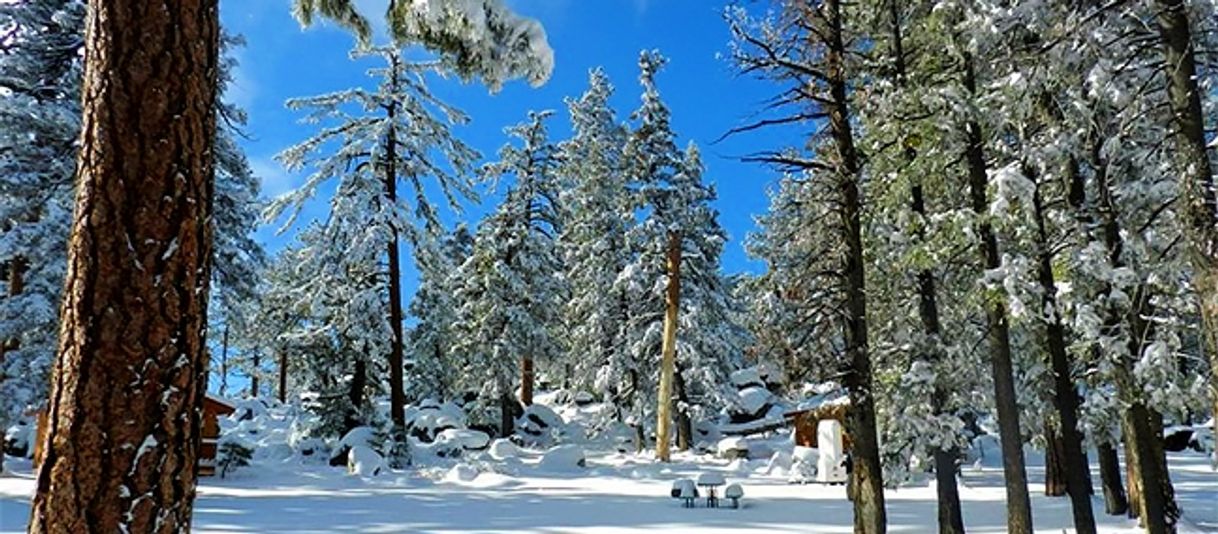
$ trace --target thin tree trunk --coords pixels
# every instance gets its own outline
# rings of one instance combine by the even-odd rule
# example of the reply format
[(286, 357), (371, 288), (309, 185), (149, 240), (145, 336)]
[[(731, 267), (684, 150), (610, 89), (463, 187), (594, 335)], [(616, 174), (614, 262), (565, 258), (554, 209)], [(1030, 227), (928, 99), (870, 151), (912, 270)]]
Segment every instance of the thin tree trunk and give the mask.
[(1129, 508), (1121, 478), (1119, 457), (1117, 451), (1111, 443), (1102, 443), (1097, 446), (1101, 481), (1105, 503), (1105, 512), (1109, 515), (1120, 515), (1126, 513)]
[(226, 396), (228, 369), (228, 358), (227, 356), (228, 350), (229, 327), (226, 323), (222, 337), (221, 366), (220, 375), (219, 396)]
[[(401, 434), (399, 438), (404, 437), (405, 428), (404, 359), (404, 332), (401, 287), (401, 274), (399, 250), (399, 230), (396, 225), (390, 224), (390, 240), (387, 246), (388, 265), (389, 319), (392, 336), (389, 359), (390, 414), (395, 433)], [(397, 100), (391, 100), (387, 107), (387, 111), (389, 127), (386, 138), (385, 171), (384, 182), (386, 198), (391, 210), (396, 208), (397, 198), (397, 133), (394, 126), (397, 112)], [(393, 94), (397, 93), (397, 75), (400, 58), (394, 55), (390, 67)]]
[[(1212, 413), (1218, 414), (1218, 204), (1205, 133), (1205, 123), (1197, 80), (1194, 46), (1186, 4), (1183, 0), (1157, 0), (1157, 21), (1164, 54), (1168, 101), (1172, 114), (1172, 124), (1177, 144), (1177, 159), (1181, 167), (1179, 188), (1182, 192), (1184, 229), (1190, 244), (1190, 254), (1203, 324), (1202, 332), (1211, 367), (1210, 389)], [(1214, 417), (1214, 434), (1218, 436), (1218, 417)]]
[(1042, 309), (1053, 316), (1043, 318), (1046, 322), (1046, 342), (1053, 374), (1054, 393), (1053, 398), (1059, 421), (1058, 433), (1056, 437), (1060, 439), (1063, 476), (1071, 501), (1074, 526), (1077, 534), (1094, 534), (1096, 530), (1094, 514), (1091, 504), (1092, 490), (1089, 475), (1089, 465), (1083, 451), (1083, 438), (1078, 421), (1079, 395), (1074, 384), (1071, 358), (1067, 351), (1066, 331), (1058, 307), (1056, 295), (1057, 289), (1053, 267), (1053, 254), (1045, 221), (1043, 199), (1038, 185), (1033, 194), (1034, 214), (1037, 223), (1038, 275), (1041, 288)]
[(691, 449), (692, 445), (692, 436), (693, 430), (691, 417), (688, 410), (690, 403), (683, 374), (683, 370), (678, 362), (675, 367), (674, 374), (674, 384), (677, 403), (677, 412), (676, 416), (677, 428), (677, 451), (687, 451)]
[(61, 314), (60, 342), (50, 390), (48, 424), (29, 526), (29, 532), (185, 532), (190, 530), (207, 370), (205, 333), (212, 236), (211, 216), (219, 26), (217, 0), (188, 0), (148, 3), (90, 1), (86, 25), (82, 131), (74, 224), (68, 250), (68, 268)]
[(278, 357), (278, 398), (281, 404), (286, 404), (287, 397), (288, 359), (286, 349), (281, 348)]
[(520, 401), (523, 406), (531, 406), (533, 403), (534, 389), (534, 377), (535, 373), (534, 364), (534, 359), (527, 355), (521, 358), (521, 386)]
[(345, 418), (343, 434), (349, 432), (353, 429), (366, 423), (362, 418), (361, 409), (364, 403), (365, 395), (368, 381), (367, 362), (362, 358), (357, 358), (354, 363), (352, 377), (348, 393), (349, 411)]
[[(1007, 499), (1007, 524), (1009, 534), (1030, 534), (1032, 530), (1032, 516), (1023, 451), (1010, 342), (1009, 327), (1005, 303), (997, 300), (987, 307), (991, 363)], [(969, 173), (969, 185), (972, 208), (979, 219), (976, 230), (980, 240), (979, 247), (986, 270), (999, 268), (1001, 264), (997, 239), (991, 225), (986, 221), (989, 211), (987, 191), (988, 182), (983, 140), (980, 125), (974, 120), (966, 124), (966, 155)], [(965, 55), (964, 84), (971, 95), (976, 95), (976, 83), (972, 56)]]
[(681, 235), (678, 231), (669, 231), (666, 258), (667, 270), (666, 305), (663, 332), (661, 373), (659, 382), (656, 441), (656, 455), (660, 461), (669, 462), (671, 455), (670, 435), (672, 420), (673, 388), (673, 378), (675, 370), (676, 339), (680, 289)]
[(252, 398), (257, 398), (259, 393), (259, 380), (261, 360), (260, 355), (260, 350), (254, 350), (252, 356), (252, 371), (250, 375), (251, 384), (250, 389), (250, 394)]
[[(25, 261), (22, 257), (18, 256), (11, 259), (8, 266), (8, 296), (13, 297), (19, 295), (23, 292), (24, 284), (24, 273), (26, 269)], [(20, 339), (12, 339), (10, 340), (0, 339), (0, 369), (5, 369), (4, 364), (5, 356), (7, 351), (15, 350), (19, 348)], [(0, 445), (0, 473), (4, 472), (3, 465), (4, 455), (2, 443)]]
[(515, 400), (512, 395), (503, 388), (504, 391), (500, 394), (500, 437), (506, 438), (512, 435), (514, 431), (514, 418), (513, 414), (514, 410)]

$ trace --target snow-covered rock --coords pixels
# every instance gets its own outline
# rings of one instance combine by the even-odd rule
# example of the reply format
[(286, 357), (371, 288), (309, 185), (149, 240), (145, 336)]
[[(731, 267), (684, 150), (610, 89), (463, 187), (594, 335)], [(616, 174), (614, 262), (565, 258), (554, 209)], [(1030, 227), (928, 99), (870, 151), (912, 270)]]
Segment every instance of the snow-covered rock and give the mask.
[(477, 430), (459, 429), (445, 429), (436, 436), (436, 443), (453, 443), (457, 444), (465, 450), (481, 450), (486, 448), (490, 442), (490, 437), (485, 433)]
[(563, 445), (551, 449), (544, 453), (538, 465), (540, 469), (551, 471), (570, 471), (585, 467), (586, 463), (584, 450), (580, 447), (575, 445)]
[(376, 476), (385, 470), (385, 461), (381, 455), (369, 447), (357, 445), (351, 448), (347, 460), (348, 473), (354, 475), (363, 477)]
[(739, 391), (737, 402), (742, 414), (752, 417), (760, 417), (768, 410), (774, 397), (772, 393), (763, 387), (757, 386), (750, 386)]
[(562, 418), (553, 410), (543, 404), (533, 404), (526, 408), (521, 416), (516, 422), (516, 433), (525, 444), (544, 446), (552, 445), (565, 432), (565, 424)]
[(35, 434), (36, 430), (35, 425), (22, 421), (11, 426), (5, 431), (3, 444), (3, 450), (5, 454), (16, 457), (32, 457), (34, 447), (32, 446), (35, 439)]
[(595, 397), (590, 393), (586, 391), (580, 391), (575, 394), (573, 399), (575, 404), (579, 406), (586, 406), (591, 404), (595, 401)]
[(504, 438), (494, 439), (488, 447), (488, 452), (493, 459), (502, 460), (509, 458), (517, 458), (520, 454), (520, 450), (517, 446), (509, 440)]
[(439, 403), (430, 399), (421, 402), (418, 406), (412, 406), (407, 408), (405, 413), (406, 425), (410, 434), (424, 442), (432, 442), (440, 432), (449, 429), (461, 429), (467, 427), (467, 420), (464, 410), (452, 403)]
[(719, 441), (716, 448), (718, 455), (723, 458), (730, 459), (743, 458), (747, 459), (749, 456), (749, 439), (742, 437), (734, 436), (725, 438)]
[(469, 482), (474, 480), (480, 475), (480, 471), (476, 468), (468, 464), (460, 463), (448, 470), (444, 478), (448, 482)]
[(765, 384), (757, 367), (749, 367), (731, 373), (730, 378), (733, 384), (739, 389), (744, 389), (750, 387), (764, 387)]

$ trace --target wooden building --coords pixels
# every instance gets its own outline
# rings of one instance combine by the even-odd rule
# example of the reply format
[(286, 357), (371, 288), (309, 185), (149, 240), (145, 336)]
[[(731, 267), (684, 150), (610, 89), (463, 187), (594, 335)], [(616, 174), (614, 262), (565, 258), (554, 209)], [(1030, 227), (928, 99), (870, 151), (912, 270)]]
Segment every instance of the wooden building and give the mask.
[[(213, 476), (215, 472), (215, 463), (217, 451), (217, 444), (220, 434), (219, 417), (229, 415), (235, 411), (235, 407), (225, 400), (207, 394), (204, 400), (202, 424), (202, 441), (199, 451), (198, 458), (199, 476)], [(37, 413), (37, 430), (34, 455), (34, 466), (36, 467), (41, 463), (42, 455), (41, 449), (47, 429), (47, 411), (45, 407)]]
[[(831, 419), (839, 421), (845, 426), (849, 406), (848, 402), (827, 402), (815, 406), (789, 411), (784, 414), (785, 418), (792, 423), (795, 429), (795, 444), (804, 447), (818, 448), (817, 437), (817, 431), (818, 425), (821, 420)], [(843, 443), (846, 450), (850, 449), (851, 441), (848, 434), (843, 434)]]

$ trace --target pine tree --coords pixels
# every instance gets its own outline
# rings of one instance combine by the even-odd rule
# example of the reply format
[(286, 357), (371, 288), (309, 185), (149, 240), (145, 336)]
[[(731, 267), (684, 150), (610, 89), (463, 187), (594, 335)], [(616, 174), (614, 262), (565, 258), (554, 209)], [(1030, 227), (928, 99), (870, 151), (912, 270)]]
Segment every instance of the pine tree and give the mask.
[(500, 435), (507, 436), (513, 431), (516, 405), (512, 397), (512, 384), (520, 384), (521, 404), (530, 405), (536, 361), (554, 361), (564, 350), (556, 335), (559, 324), (557, 309), (566, 291), (561, 279), (562, 267), (554, 237), (561, 230), (557, 225), (554, 186), (557, 148), (549, 142), (544, 122), (552, 113), (531, 113), (529, 121), (510, 128), (508, 134), (520, 140), (520, 147), (508, 144), (500, 152), (500, 160), (483, 167), (483, 174), (491, 177), (512, 176), (515, 180), (501, 205), (479, 228), (471, 257), (460, 267), (461, 287), (456, 294), (461, 304), (454, 327), (458, 341), (452, 350), (464, 358), (462, 376), (469, 386), (478, 387), (485, 398), (498, 399)]
[(453, 399), (458, 392), (460, 367), (453, 353), (457, 335), (453, 326), (457, 319), (458, 303), (455, 296), (461, 285), (458, 269), (471, 255), (474, 239), (464, 225), (459, 225), (435, 246), (427, 246), (416, 252), (421, 279), (409, 307), (409, 314), (418, 322), (410, 332), (408, 349), (411, 388), (407, 391), (416, 401), (430, 398), (438, 400)]
[[(468, 121), (464, 114), (433, 97), (423, 77), (441, 67), (436, 62), (409, 62), (395, 48), (353, 53), (356, 58), (374, 54), (386, 61), (386, 67), (371, 70), (369, 74), (382, 80), (375, 92), (358, 88), (287, 102), (290, 109), (312, 109), (305, 122), (327, 124), (319, 134), (280, 154), (279, 158), (291, 171), (311, 167), (315, 169), (300, 188), (274, 200), (266, 212), (271, 220), (291, 207), (288, 225), (325, 181), (339, 181), (331, 203), (331, 213), (322, 231), (331, 241), (328, 248), (345, 251), (345, 258), (363, 258), (381, 282), (366, 285), (368, 291), (381, 291), (387, 308), (377, 314), (386, 316), (392, 334), (387, 356), (391, 415), (396, 435), (404, 435), (405, 422), (404, 363), (405, 341), (400, 287), (399, 240), (404, 238), (417, 248), (435, 238), (441, 225), (436, 207), (428, 198), (422, 182), (430, 177), (445, 194), (450, 206), (457, 209), (457, 197), (470, 198), (474, 196), (468, 176), (476, 152), (454, 137), (449, 127)], [(409, 188), (413, 201), (397, 197), (399, 183)], [(331, 142), (338, 145), (330, 154)], [(379, 265), (383, 260), (386, 266), (382, 272)]]

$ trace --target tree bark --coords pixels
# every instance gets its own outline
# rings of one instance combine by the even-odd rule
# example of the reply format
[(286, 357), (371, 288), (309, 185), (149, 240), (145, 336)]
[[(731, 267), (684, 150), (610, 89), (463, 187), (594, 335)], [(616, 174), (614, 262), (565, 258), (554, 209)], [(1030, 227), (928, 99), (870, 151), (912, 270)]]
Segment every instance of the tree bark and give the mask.
[(363, 358), (357, 358), (354, 363), (352, 377), (348, 394), (348, 412), (345, 418), (343, 436), (355, 428), (364, 424), (361, 407), (364, 403), (365, 393), (368, 381), (367, 364)]
[(514, 431), (514, 409), (515, 401), (512, 395), (504, 389), (500, 396), (500, 437), (505, 438), (511, 436)]
[(278, 357), (278, 398), (281, 404), (286, 404), (287, 396), (287, 390), (288, 364), (287, 351), (284, 349), (280, 349)]
[(1046, 441), (1045, 454), (1045, 484), (1044, 495), (1054, 497), (1059, 497), (1067, 494), (1068, 490), (1067, 471), (1069, 462), (1065, 459), (1064, 444), (1059, 428), (1046, 420), (1044, 431)]
[[(1009, 534), (1030, 534), (1032, 530), (1032, 517), (1023, 450), (1011, 352), (1009, 327), (1005, 303), (999, 300), (988, 306), (989, 337), (992, 373), (1003, 463), (1007, 502), (1007, 524)], [(966, 152), (969, 186), (972, 208), (977, 218), (977, 233), (980, 240), (979, 247), (986, 270), (1001, 267), (998, 243), (992, 227), (987, 220), (989, 209), (987, 190), (988, 182), (983, 139), (980, 126), (975, 120), (966, 124)], [(966, 54), (964, 60), (964, 86), (973, 97), (977, 94), (973, 58)]]
[(200, 413), (207, 380), (205, 333), (212, 235), (211, 214), (219, 26), (217, 0), (181, 0), (169, 2), (107, 2), (90, 1), (86, 25), (82, 131), (74, 226), (70, 238), (58, 353), (52, 375), (47, 434), (33, 504), (29, 532), (189, 532), (191, 522), (201, 425)]
[(672, 422), (673, 388), (673, 379), (675, 371), (676, 340), (680, 290), (681, 234), (675, 231), (669, 231), (666, 258), (667, 274), (665, 321), (663, 329), (661, 374), (659, 382), (656, 441), (656, 455), (660, 461), (669, 462), (671, 458), (670, 434)]
[(1109, 443), (1102, 443), (1097, 446), (1101, 481), (1105, 503), (1105, 512), (1109, 515), (1120, 515), (1126, 513), (1129, 508), (1121, 477), (1119, 456), (1114, 446)]
[[(25, 259), (17, 255), (9, 261), (7, 272), (8, 278), (8, 296), (13, 297), (19, 295), (23, 292), (24, 286), (24, 273), (27, 267)], [(0, 369), (4, 369), (5, 352), (18, 349), (20, 341), (19, 339), (0, 339)], [(3, 473), (4, 457), (3, 447), (0, 443), (0, 473)]]
[(227, 356), (228, 350), (229, 327), (226, 323), (222, 337), (222, 343), (219, 394), (221, 397), (226, 396), (228, 369), (228, 360)]
[[(1037, 226), (1038, 277), (1041, 288), (1042, 309), (1053, 315), (1043, 318), (1046, 322), (1046, 341), (1053, 377), (1054, 391), (1053, 400), (1059, 420), (1058, 432), (1055, 437), (1059, 439), (1062, 475), (1071, 499), (1074, 526), (1077, 534), (1094, 534), (1096, 530), (1094, 514), (1091, 504), (1092, 490), (1089, 475), (1089, 465), (1083, 451), (1083, 436), (1079, 429), (1078, 414), (1080, 400), (1073, 378), (1072, 362), (1067, 350), (1066, 330), (1058, 310), (1056, 282), (1052, 264), (1053, 254), (1045, 219), (1043, 200), (1038, 186), (1033, 194), (1034, 214)], [(1046, 494), (1050, 488), (1046, 483)]]
[[(389, 319), (392, 336), (389, 359), (390, 413), (395, 432), (404, 435), (405, 424), (404, 363), (404, 334), (399, 246), (399, 230), (394, 224), (390, 224), (390, 240), (387, 246), (388, 265)], [(386, 198), (391, 210), (395, 210), (397, 201), (397, 134), (394, 120), (398, 111), (396, 100), (391, 100), (386, 109), (389, 127), (386, 136), (385, 172), (384, 181)], [(400, 59), (397, 55), (392, 55), (390, 68), (392, 84), (391, 94), (397, 94), (397, 75)]]
[[(1197, 80), (1197, 71), (1186, 3), (1182, 0), (1157, 0), (1157, 23), (1164, 54), (1168, 101), (1172, 114), (1172, 126), (1176, 137), (1178, 162), (1181, 166), (1180, 176), (1183, 206), (1184, 229), (1190, 244), (1189, 250), (1194, 272), (1194, 283), (1198, 296), (1203, 325), (1202, 333), (1211, 368), (1210, 388), (1212, 413), (1218, 414), (1218, 205), (1205, 133), (1205, 123)], [(1215, 416), (1214, 431), (1218, 436), (1218, 416)]]

